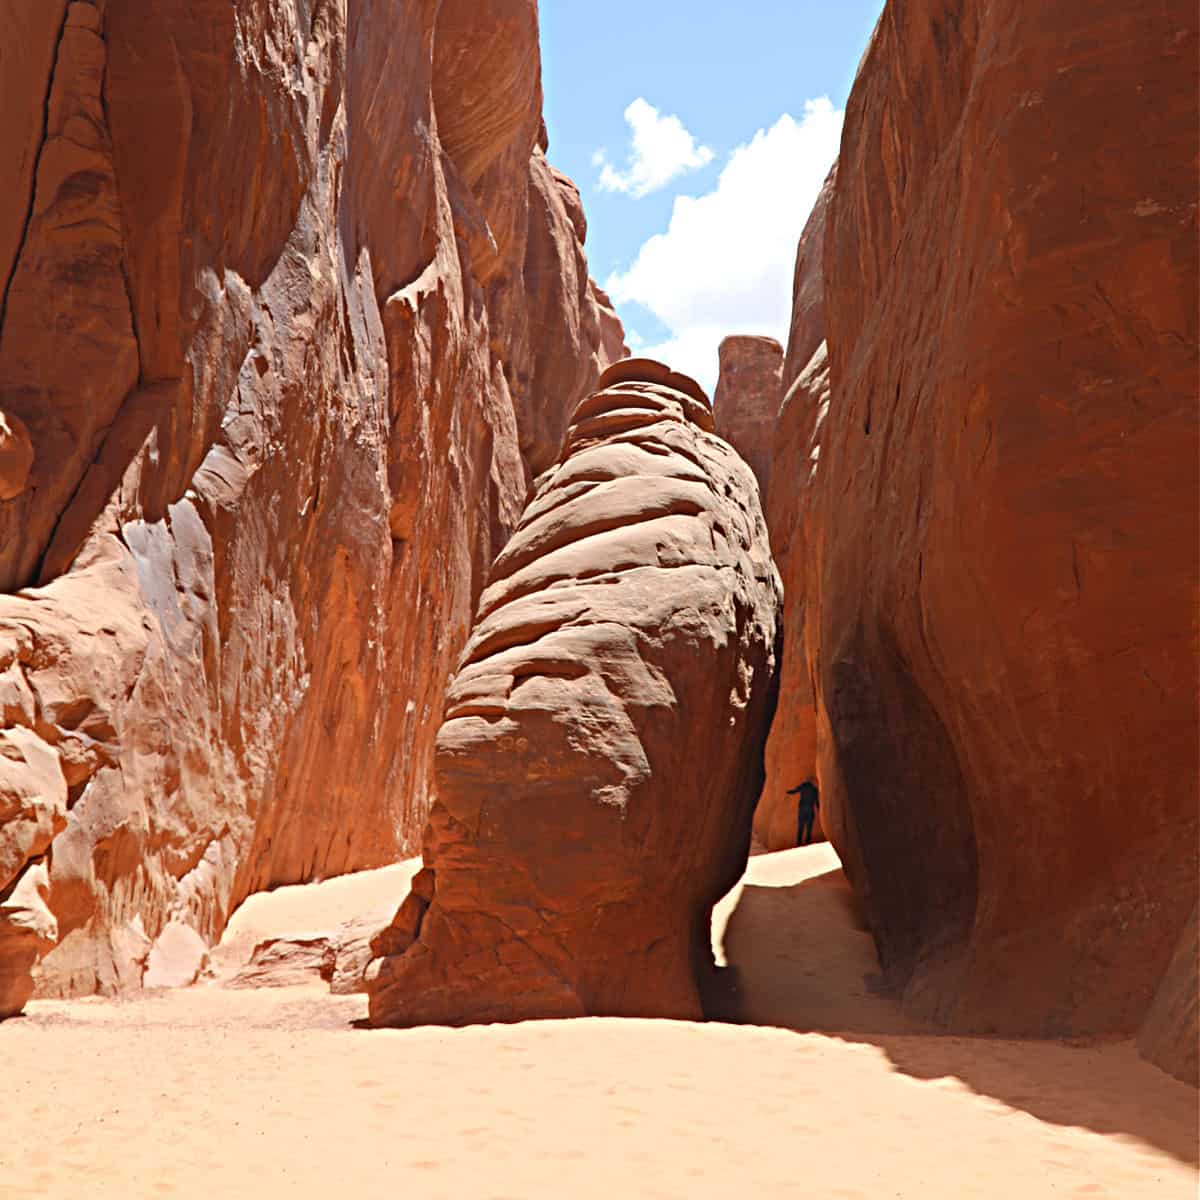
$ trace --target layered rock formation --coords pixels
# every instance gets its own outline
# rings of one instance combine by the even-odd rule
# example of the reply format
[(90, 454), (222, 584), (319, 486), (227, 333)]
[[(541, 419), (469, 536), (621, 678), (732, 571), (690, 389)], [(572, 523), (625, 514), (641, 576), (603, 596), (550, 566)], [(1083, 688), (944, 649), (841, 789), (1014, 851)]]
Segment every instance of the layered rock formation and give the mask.
[[(1135, 1031), (1166, 971), (1197, 892), (1197, 477), (1196, 9), (1175, 0), (1159, 5), (890, 0), (850, 97), (824, 241), (824, 325), (832, 399), (815, 440), (807, 431), (822, 412), (817, 371), (792, 395), (774, 471), (772, 521), (799, 536), (807, 569), (794, 591), (796, 544), (785, 545), (789, 635), (782, 709), (802, 708), (816, 744), (825, 825), (870, 916), (885, 966), (911, 1006), (959, 1029), (1035, 1035)], [(780, 455), (817, 465), (815, 478), (783, 507)], [(787, 379), (818, 339), (816, 330), (793, 337)]]
[(698, 980), (712, 964), (709, 931), (712, 904), (734, 884), (747, 859), (752, 806), (761, 784), (761, 751), (771, 703), (779, 587), (750, 470), (713, 430), (708, 401), (693, 382), (651, 362), (633, 361), (609, 369), (596, 393), (576, 407), (558, 462), (542, 477), (517, 530), (495, 563), (447, 702), (436, 757), (437, 796), (424, 840), (424, 867), (393, 923), (373, 943), (378, 957), (366, 974), (374, 1024), (461, 1023), (589, 1014), (699, 1017)]
[(0, 201), (0, 559), (0, 690), (5, 748), (0, 798), (0, 1014), (26, 991), (34, 947), (58, 942), (40, 968), (45, 995), (137, 987), (162, 933), (180, 925), (212, 940), (235, 904), (252, 890), (388, 862), (411, 845), (427, 814), (427, 776), (446, 678), (465, 640), (487, 566), (517, 520), (545, 445), (622, 345), (608, 302), (587, 279), (577, 195), (545, 160), (534, 0), (312, 3), (252, 0), (0, 3), (6, 33), (0, 173), (14, 184)]
[(774, 431), (782, 395), (781, 381), (784, 358), (784, 348), (773, 338), (737, 335), (725, 338), (719, 346), (719, 378), (713, 401), (713, 413), (716, 432), (731, 444), (751, 467), (757, 480), (764, 509), (767, 503)]

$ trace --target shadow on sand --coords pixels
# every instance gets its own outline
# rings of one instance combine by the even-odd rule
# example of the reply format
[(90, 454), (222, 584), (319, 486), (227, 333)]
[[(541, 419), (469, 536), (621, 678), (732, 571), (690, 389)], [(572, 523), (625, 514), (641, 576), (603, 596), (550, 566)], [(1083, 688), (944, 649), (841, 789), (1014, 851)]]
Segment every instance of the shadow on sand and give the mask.
[(952, 1076), (974, 1090), (1049, 1123), (1086, 1128), (1098, 1133), (1132, 1135), (1193, 1166), (1200, 1161), (1197, 1139), (1200, 1094), (1143, 1061), (1130, 1041), (1082, 1047), (1058, 1042), (947, 1036), (903, 1013), (883, 981), (874, 947), (849, 887), (832, 851), (824, 846), (754, 859), (742, 887), (723, 901), (714, 918), (714, 936), (728, 966), (712, 1014), (719, 1019), (831, 1036), (880, 1048), (899, 1071), (922, 1081)]

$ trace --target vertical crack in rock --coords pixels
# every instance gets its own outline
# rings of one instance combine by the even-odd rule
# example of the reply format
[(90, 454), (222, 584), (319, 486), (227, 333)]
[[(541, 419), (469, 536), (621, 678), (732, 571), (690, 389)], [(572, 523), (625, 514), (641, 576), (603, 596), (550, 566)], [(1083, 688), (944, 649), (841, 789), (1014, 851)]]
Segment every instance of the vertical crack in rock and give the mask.
[(24, 208), (25, 214), (17, 244), (0, 299), (0, 339), (4, 333), (10, 292), (25, 246), (34, 214), (39, 166), (48, 137), (50, 103), (58, 65), (58, 61), (69, 13), (69, 2), (62, 4), (62, 14), (55, 43), (51, 66), (47, 78), (42, 109), (41, 135), (31, 170), (28, 198)]

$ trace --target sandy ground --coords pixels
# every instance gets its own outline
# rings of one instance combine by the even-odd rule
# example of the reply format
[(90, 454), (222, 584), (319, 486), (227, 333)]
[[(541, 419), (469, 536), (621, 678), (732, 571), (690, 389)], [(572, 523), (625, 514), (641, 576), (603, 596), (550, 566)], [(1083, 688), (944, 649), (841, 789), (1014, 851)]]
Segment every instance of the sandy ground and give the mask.
[[(128, 1001), (35, 1002), (26, 1017), (0, 1025), (0, 1197), (111, 1198), (425, 1198), (826, 1197), (846, 1200), (1052, 1197), (1196, 1200), (1197, 1093), (1145, 1064), (1126, 1043), (1089, 1047), (934, 1037), (898, 1014), (879, 981), (874, 955), (828, 845), (757, 857), (714, 921), (715, 939), (737, 975), (743, 1010), (757, 1025), (588, 1020), (449, 1030), (375, 1031), (354, 1027), (366, 1009), (362, 997), (331, 997), (321, 985), (246, 991), (210, 984)], [(392, 909), (413, 869), (408, 864), (312, 887), (286, 889), (253, 899), (237, 915), (216, 962), (226, 976), (264, 935), (327, 928), (363, 911)]]

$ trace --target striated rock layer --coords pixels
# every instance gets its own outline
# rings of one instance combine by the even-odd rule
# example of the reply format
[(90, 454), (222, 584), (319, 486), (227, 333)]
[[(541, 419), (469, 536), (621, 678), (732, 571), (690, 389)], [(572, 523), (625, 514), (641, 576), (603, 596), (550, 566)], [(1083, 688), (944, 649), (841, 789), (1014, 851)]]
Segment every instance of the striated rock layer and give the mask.
[(420, 0), (416, 3), (193, 0), (0, 3), (5, 30), (0, 176), (14, 183), (0, 199), (0, 734), (0, 1015), (20, 1004), (35, 952), (54, 946), (39, 970), (44, 995), (138, 987), (162, 933), (210, 940), (249, 891), (388, 862), (410, 847), (427, 814), (427, 779), (446, 678), (465, 640), (487, 567), (518, 518), (544, 447), (622, 344), (608, 301), (587, 279), (577, 192), (545, 160), (534, 0)]
[(712, 965), (709, 930), (712, 904), (736, 882), (748, 852), (752, 806), (761, 784), (762, 739), (771, 715), (779, 586), (750, 470), (712, 431), (711, 409), (697, 385), (655, 363), (635, 361), (609, 368), (597, 392), (576, 407), (559, 460), (541, 479), (516, 531), (495, 563), (446, 705), (436, 756), (437, 799), (424, 837), (424, 868), (390, 928), (377, 937), (366, 982), (374, 1024), (462, 1023), (587, 1014), (699, 1018), (698, 981)]
[[(1165, 973), (1197, 893), (1197, 272), (1194, 79), (1198, 13), (1178, 0), (1148, 7), (1041, 0), (889, 0), (850, 97), (824, 243), (824, 324), (832, 398), (819, 432), (815, 479), (790, 503), (808, 567), (799, 595), (790, 590), (783, 710), (807, 704), (793, 632), (801, 609), (803, 663), (812, 681), (823, 821), (870, 916), (885, 967), (911, 1006), (965, 1030), (1041, 1035), (1135, 1031)], [(818, 385), (810, 375), (802, 417), (785, 410), (784, 442), (802, 463)], [(772, 497), (782, 493), (777, 452)]]

